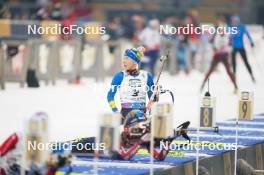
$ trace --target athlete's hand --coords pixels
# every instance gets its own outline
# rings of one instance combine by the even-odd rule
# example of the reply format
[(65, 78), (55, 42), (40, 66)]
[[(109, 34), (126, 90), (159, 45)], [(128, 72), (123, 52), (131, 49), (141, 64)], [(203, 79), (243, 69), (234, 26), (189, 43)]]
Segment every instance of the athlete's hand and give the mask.
[(154, 102), (158, 102), (159, 100), (159, 94), (157, 92), (154, 96), (153, 100)]
[(112, 111), (115, 113), (119, 113), (118, 109), (115, 107), (111, 109), (113, 110)]
[(146, 114), (148, 110), (149, 112), (151, 108), (154, 103), (154, 101), (150, 100), (147, 105), (146, 108)]
[(251, 47), (254, 48), (255, 47), (254, 43), (251, 43)]

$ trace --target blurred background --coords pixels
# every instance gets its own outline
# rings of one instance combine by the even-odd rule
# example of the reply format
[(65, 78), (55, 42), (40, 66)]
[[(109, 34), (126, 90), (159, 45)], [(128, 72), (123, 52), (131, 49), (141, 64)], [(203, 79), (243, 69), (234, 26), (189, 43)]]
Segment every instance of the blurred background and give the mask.
[[(92, 48), (87, 43), (93, 44), (99, 41), (113, 41), (109, 47), (109, 52), (103, 52), (106, 54), (113, 54), (121, 40), (127, 44), (138, 45), (142, 44), (146, 46), (148, 50), (156, 50), (159, 56), (161, 49), (173, 47), (172, 56), (177, 58), (171, 60), (172, 65), (168, 68), (171, 74), (176, 73), (182, 69), (187, 73), (194, 69), (204, 72), (210, 62), (210, 43), (213, 37), (209, 34), (198, 35), (194, 34), (184, 35), (180, 33), (172, 35), (157, 36), (157, 43), (147, 44), (152, 35), (142, 31), (149, 27), (154, 29), (154, 33), (159, 30), (158, 24), (173, 26), (177, 27), (192, 24), (199, 27), (201, 24), (218, 25), (219, 20), (224, 20), (228, 25), (232, 15), (238, 15), (242, 23), (249, 24), (254, 24), (252, 28), (253, 32), (258, 31), (259, 35), (264, 35), (262, 27), (264, 24), (264, 2), (260, 0), (188, 0), (184, 1), (176, 0), (156, 0), (152, 1), (144, 0), (130, 0), (125, 2), (117, 0), (106, 1), (96, 0), (14, 0), (7, 1), (2, 0), (0, 3), (0, 25), (1, 29), (0, 34), (1, 40), (8, 40), (27, 41), (35, 39), (34, 43), (53, 40), (62, 41), (76, 40), (80, 45), (80, 54), (76, 57), (81, 57), (84, 52)], [(55, 34), (50, 33), (38, 34), (28, 34), (28, 25), (34, 25), (41, 27), (54, 26), (57, 24), (62, 25), (62, 28), (75, 24), (83, 27), (90, 27), (95, 29), (93, 34)], [(155, 53), (145, 53), (150, 59), (144, 58), (141, 68), (149, 68), (154, 75), (154, 68), (156, 64)], [(89, 62), (86, 58), (76, 58), (78, 66), (75, 71), (75, 78), (80, 78), (82, 74), (79, 66)], [(9, 54), (14, 51), (13, 55), (17, 54), (19, 49), (7, 43), (6, 48)], [(31, 58), (28, 63), (34, 70), (38, 66), (35, 62), (39, 59)], [(111, 64), (111, 61), (116, 62), (120, 54), (115, 55), (115, 59), (103, 58), (104, 56), (95, 55), (107, 61)], [(104, 35), (98, 33), (98, 27), (105, 27)], [(43, 71), (47, 65), (40, 64), (44, 62), (48, 65), (48, 60), (39, 63)], [(46, 53), (47, 49), (42, 45), (40, 52)], [(103, 75), (96, 74), (98, 78), (102, 78)], [(64, 61), (64, 64), (69, 63), (74, 60), (69, 61)], [(20, 47), (21, 52), (27, 48)], [(49, 69), (48, 72), (54, 72), (54, 70)], [(101, 49), (107, 49), (103, 45)], [(23, 69), (21, 66), (21, 72), (23, 75)], [(112, 69), (112, 73), (117, 71)], [(116, 69), (119, 63), (117, 61)], [(151, 62), (155, 60), (153, 64)]]
[(215, 22), (218, 15), (223, 15), (229, 18), (233, 13), (238, 14), (245, 23), (254, 24), (263, 24), (264, 22), (262, 17), (264, 5), (263, 1), (259, 0), (188, 0), (184, 1), (178, 0), (165, 0), (167, 1), (157, 0), (152, 1), (146, 0), (130, 0), (126, 1), (116, 0), (8, 0), (1, 0), (1, 18), (4, 19), (29, 20), (42, 20), (44, 19), (61, 20), (69, 18), (75, 15), (78, 19), (76, 20), (87, 21), (103, 21), (108, 22), (115, 17), (119, 16), (121, 21), (129, 19), (135, 15), (140, 15), (145, 18), (148, 17), (154, 17), (163, 20), (170, 16), (180, 19), (187, 15), (191, 8), (199, 11), (199, 18), (201, 22)]

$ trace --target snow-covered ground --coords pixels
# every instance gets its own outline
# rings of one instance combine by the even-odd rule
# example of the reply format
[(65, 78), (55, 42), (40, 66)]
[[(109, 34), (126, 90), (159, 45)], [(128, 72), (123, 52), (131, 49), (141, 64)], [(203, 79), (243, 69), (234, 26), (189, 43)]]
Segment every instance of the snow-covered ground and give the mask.
[[(18, 84), (13, 84), (9, 83), (4, 91), (0, 90), (0, 143), (13, 132), (18, 131), (23, 131), (23, 126), (26, 119), (36, 112), (43, 111), (49, 115), (50, 123), (50, 141), (68, 140), (78, 137), (91, 136), (95, 135), (97, 128), (97, 121), (99, 113), (111, 112), (106, 99), (106, 96), (111, 79), (110, 76), (105, 82), (97, 83), (91, 79), (82, 79), (82, 85), (70, 85), (63, 81), (59, 81), (56, 86), (46, 86), (42, 84), (41, 88), (36, 89), (20, 88)], [(204, 75), (195, 71), (188, 76), (182, 73), (176, 76), (171, 76), (165, 72), (160, 79), (162, 86), (173, 91), (175, 96), (174, 113), (174, 127), (187, 120), (191, 121), (191, 126), (197, 126), (199, 119), (199, 101), (201, 96), (199, 89)], [(255, 52), (248, 48), (249, 60), (256, 76), (257, 83), (253, 84), (244, 65), (238, 57), (238, 72), (237, 77), (239, 86), (239, 90), (246, 90), (254, 92), (254, 113), (264, 113), (264, 60), (264, 43), (262, 38), (257, 38)], [(220, 64), (218, 71), (210, 77), (211, 94), (216, 97), (216, 120), (218, 121), (236, 117), (238, 105), (238, 96), (233, 94), (233, 86), (226, 73), (224, 67)]]

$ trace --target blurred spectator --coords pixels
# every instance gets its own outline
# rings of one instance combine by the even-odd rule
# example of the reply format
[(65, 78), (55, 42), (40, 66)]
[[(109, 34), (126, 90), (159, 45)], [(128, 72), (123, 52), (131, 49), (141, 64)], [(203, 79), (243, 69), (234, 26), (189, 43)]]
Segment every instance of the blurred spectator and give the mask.
[[(69, 27), (70, 29), (70, 25), (73, 25), (75, 21), (75, 19), (73, 18), (68, 18), (63, 20), (62, 19), (62, 23), (63, 29), (64, 29), (66, 33), (64, 34), (63, 32), (61, 35), (61, 39), (64, 40), (69, 40), (73, 39), (74, 35), (75, 34), (70, 34)], [(65, 34), (67, 33), (69, 32), (69, 34)]]
[(176, 47), (176, 52), (177, 68), (177, 73), (182, 69), (184, 70), (187, 75), (189, 72), (189, 70), (187, 60), (187, 44), (186, 40), (183, 35), (181, 35), (177, 38)]
[(49, 13), (46, 7), (42, 7), (37, 11), (36, 18), (38, 20), (45, 20), (49, 18)]
[(154, 70), (157, 60), (159, 56), (161, 45), (161, 37), (159, 33), (159, 22), (157, 19), (153, 19), (149, 21), (149, 25), (140, 33), (139, 38), (140, 42), (146, 49), (144, 56), (148, 58), (148, 60), (142, 60), (142, 64), (141, 65), (143, 70), (146, 67), (144, 66), (148, 66), (150, 67), (150, 71), (153, 75), (154, 77), (155, 73)]
[(11, 18), (11, 14), (10, 9), (4, 6), (1, 6), (0, 9), (0, 18), (9, 19)]
[[(211, 43), (214, 36), (212, 35), (207, 31), (205, 31), (201, 36), (200, 40), (201, 38), (200, 44), (201, 42), (199, 49), (199, 56), (197, 68), (200, 72), (204, 73), (208, 68), (210, 60), (211, 60), (212, 50), (212, 45)], [(214, 27), (213, 24), (212, 27)]]
[(107, 27), (106, 34), (108, 34), (110, 38), (110, 40), (116, 40), (121, 37), (123, 29), (122, 30), (121, 22), (119, 17), (114, 17), (108, 22)]
[[(167, 17), (163, 20), (161, 25), (164, 26), (169, 27), (167, 28), (176, 27), (178, 24), (178, 19), (172, 16), (168, 16), (170, 17)], [(162, 40), (167, 41), (175, 40), (176, 39), (176, 35), (172, 33), (166, 33), (162, 32)]]
[(52, 20), (61, 20), (62, 19), (61, 10), (61, 4), (62, 3), (58, 2), (56, 4), (55, 2), (53, 9), (51, 10), (50, 17)]
[(140, 38), (139, 40), (139, 36), (143, 30), (145, 26), (146, 20), (147, 19), (143, 16), (136, 15), (132, 16), (132, 20), (134, 24), (134, 28), (133, 41), (138, 42), (139, 42)]
[(121, 24), (123, 28), (123, 36), (124, 38), (132, 40), (134, 36), (135, 28), (134, 23), (132, 23), (130, 17), (128, 15), (124, 15), (122, 19), (121, 20)]
[[(190, 33), (188, 37), (189, 37), (189, 41), (191, 52), (191, 64), (192, 68), (196, 68), (195, 61), (196, 54), (199, 48), (199, 42), (200, 36), (196, 33), (192, 32), (194, 33)], [(193, 28), (200, 26), (200, 24), (198, 16), (198, 12), (195, 10), (191, 10), (188, 14), (186, 18), (186, 24), (192, 25), (192, 29)]]
[[(81, 18), (86, 18), (84, 17), (90, 16), (91, 12), (92, 14), (93, 9), (89, 6), (87, 5), (85, 1), (77, 0), (68, 0), (68, 6), (67, 6), (62, 10), (64, 11), (68, 10), (69, 12), (72, 11), (72, 13), (70, 13), (69, 17), (72, 18), (77, 18), (81, 20)], [(64, 14), (64, 15), (68, 15), (66, 14), (68, 13)], [(67, 17), (68, 17), (68, 16), (64, 16)], [(88, 19), (83, 19), (86, 20)]]
[[(122, 35), (124, 30), (123, 29), (122, 25), (121, 24), (121, 19), (118, 17), (113, 17), (108, 23), (106, 29), (106, 35), (108, 35), (110, 41), (111, 40), (115, 40), (119, 39)], [(117, 46), (109, 46), (109, 49), (110, 53), (113, 53), (116, 47)]]
[(76, 12), (76, 5), (73, 5), (69, 3), (65, 2), (66, 3), (62, 3), (61, 10), (61, 15), (63, 19), (68, 18), (74, 16), (71, 14), (73, 14), (75, 10)]
[[(187, 36), (182, 33), (184, 32), (180, 31), (177, 35), (176, 40), (176, 57), (177, 69), (177, 73), (182, 69), (184, 70), (187, 75), (189, 73), (188, 58), (188, 43)], [(184, 27), (185, 24), (184, 23), (182, 20), (180, 20), (178, 26)]]
[(49, 0), (36, 0), (36, 2), (37, 6), (42, 7), (47, 7), (49, 3)]
[[(176, 35), (172, 33), (168, 33), (162, 32), (161, 36), (162, 40), (162, 49), (167, 50), (173, 50), (177, 49), (175, 47), (175, 43)], [(164, 26), (172, 27), (176, 26), (177, 21), (178, 19), (173, 16), (168, 16), (170, 17), (166, 17), (163, 21), (161, 25)], [(170, 69), (170, 65), (172, 64), (176, 64), (174, 62), (174, 60), (168, 59), (167, 62), (165, 69)], [(173, 55), (173, 59), (174, 59), (176, 55)]]

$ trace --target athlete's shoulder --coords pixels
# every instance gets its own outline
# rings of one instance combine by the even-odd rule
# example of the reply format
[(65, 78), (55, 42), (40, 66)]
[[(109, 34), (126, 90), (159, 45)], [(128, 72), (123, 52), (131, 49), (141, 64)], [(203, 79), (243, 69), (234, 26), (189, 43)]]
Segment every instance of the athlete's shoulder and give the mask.
[(238, 27), (239, 29), (244, 31), (245, 29), (246, 31), (246, 26), (242, 23), (238, 25)]
[(148, 77), (149, 72), (148, 72), (144, 70), (140, 70), (139, 75), (142, 75), (144, 77)]
[(119, 71), (121, 72), (116, 73), (113, 78), (112, 83), (113, 84), (120, 84), (122, 81), (124, 76), (124, 72), (123, 71)]
[(140, 73), (148, 75), (151, 75), (151, 73), (145, 70), (140, 70)]
[(151, 73), (147, 71), (143, 70), (140, 70), (140, 73), (146, 78), (147, 82), (153, 82), (153, 77)]
[(120, 71), (118, 72), (113, 76), (116, 77), (120, 77), (124, 76), (124, 71)]
[(148, 73), (148, 72), (144, 70), (142, 70), (138, 71), (142, 74), (144, 74)]

